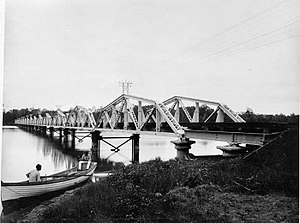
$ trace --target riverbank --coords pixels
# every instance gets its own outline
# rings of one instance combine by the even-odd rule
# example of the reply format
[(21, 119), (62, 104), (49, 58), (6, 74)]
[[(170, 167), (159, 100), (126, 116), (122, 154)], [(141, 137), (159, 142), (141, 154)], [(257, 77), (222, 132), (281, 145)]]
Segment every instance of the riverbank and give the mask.
[(26, 215), (21, 217), (18, 222), (123, 222), (299, 222), (299, 133), (298, 128), (291, 130), (264, 148), (246, 159), (241, 158), (216, 160), (212, 159), (189, 161), (182, 161), (172, 160), (164, 162), (158, 159), (139, 164), (117, 167), (114, 174), (103, 181), (88, 185), (56, 200), (50, 204), (45, 204), (34, 209)]
[[(176, 202), (175, 208), (169, 216), (165, 218), (154, 216), (160, 214), (155, 212), (151, 211), (154, 217), (151, 216), (142, 218), (128, 215), (124, 218), (120, 218), (101, 216), (96, 218), (94, 222), (259, 222), (263, 223), (268, 222), (298, 222), (298, 198), (278, 194), (258, 195), (254, 195), (235, 193), (225, 193), (209, 186), (205, 185), (203, 187), (190, 190), (186, 188), (182, 188), (171, 192), (168, 196), (171, 196)], [(69, 218), (65, 217), (58, 219), (57, 217), (51, 218), (45, 218), (45, 214), (51, 209), (56, 209), (69, 202), (74, 194), (74, 190), (44, 203), (35, 208), (30, 212), (26, 212), (10, 220), (2, 223), (10, 222), (27, 223), (50, 222), (92, 222), (93, 211), (89, 211), (87, 218), (81, 218), (75, 219), (70, 216)], [(156, 204), (160, 203), (164, 196), (156, 195)], [(199, 193), (201, 193), (201, 201), (198, 200)], [(162, 207), (158, 207), (156, 212)]]

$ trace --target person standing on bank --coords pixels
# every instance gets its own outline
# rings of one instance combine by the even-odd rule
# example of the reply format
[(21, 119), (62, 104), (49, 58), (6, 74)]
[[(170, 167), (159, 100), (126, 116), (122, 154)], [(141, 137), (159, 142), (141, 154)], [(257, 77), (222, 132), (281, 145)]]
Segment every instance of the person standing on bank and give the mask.
[(86, 169), (89, 169), (91, 162), (91, 154), (90, 156), (89, 151), (86, 151), (82, 156), (79, 161), (78, 168), (80, 170), (82, 170), (82, 164), (86, 164), (84, 163), (88, 164), (86, 165)]
[(36, 182), (41, 181), (40, 176), (40, 172), (39, 172), (42, 168), (42, 167), (39, 163), (38, 165), (37, 163), (36, 168), (35, 170), (32, 170), (28, 173), (25, 175), (29, 178), (29, 182)]

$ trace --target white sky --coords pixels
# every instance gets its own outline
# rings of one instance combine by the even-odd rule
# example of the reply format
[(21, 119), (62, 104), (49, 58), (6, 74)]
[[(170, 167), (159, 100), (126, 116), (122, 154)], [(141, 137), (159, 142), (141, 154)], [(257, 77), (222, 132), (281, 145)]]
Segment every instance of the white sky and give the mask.
[(5, 21), (4, 102), (4, 109), (32, 107), (54, 109), (58, 106), (65, 110), (80, 104), (86, 108), (105, 106), (116, 98), (121, 95), (120, 81), (127, 80), (133, 82), (129, 94), (162, 101), (176, 95), (184, 96), (225, 103), (235, 111), (245, 111), (248, 106), (256, 113), (273, 114), (299, 114), (300, 31), (300, 1), (288, 0), (132, 0), (7, 0)]

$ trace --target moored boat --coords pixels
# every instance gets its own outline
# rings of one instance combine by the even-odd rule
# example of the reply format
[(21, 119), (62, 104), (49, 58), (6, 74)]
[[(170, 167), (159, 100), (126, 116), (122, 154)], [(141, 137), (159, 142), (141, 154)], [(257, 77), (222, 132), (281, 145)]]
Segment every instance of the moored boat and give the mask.
[(93, 174), (97, 166), (97, 162), (92, 162), (89, 169), (83, 170), (78, 170), (77, 166), (67, 170), (48, 176), (41, 176), (42, 181), (36, 182), (23, 181), (21, 182), (1, 182), (2, 201), (15, 200), (15, 199), (31, 197), (39, 196), (48, 193), (67, 189), (75, 186), (88, 180)]

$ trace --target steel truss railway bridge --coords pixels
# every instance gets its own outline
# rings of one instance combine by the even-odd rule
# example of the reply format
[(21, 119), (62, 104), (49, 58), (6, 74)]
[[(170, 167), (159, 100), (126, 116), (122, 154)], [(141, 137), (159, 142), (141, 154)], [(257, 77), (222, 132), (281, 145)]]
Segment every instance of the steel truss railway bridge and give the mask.
[[(261, 146), (278, 136), (284, 129), (283, 125), (269, 124), (261, 124), (247, 123), (235, 112), (226, 105), (221, 103), (193, 98), (179, 96), (175, 96), (162, 102), (150, 99), (129, 95), (123, 94), (117, 98), (96, 113), (81, 106), (77, 106), (65, 113), (58, 108), (53, 114), (37, 115), (39, 116), (30, 115), (15, 120), (15, 124), (23, 128), (38, 131), (45, 134), (49, 132), (52, 138), (54, 132), (58, 132), (61, 139), (68, 140), (68, 136), (71, 134), (73, 145), (77, 137), (79, 141), (86, 137), (80, 138), (76, 136), (76, 132), (86, 132), (92, 139), (92, 147), (96, 155), (99, 148), (101, 140), (109, 144), (104, 137), (101, 136), (101, 132), (116, 131), (133, 134), (128, 140), (132, 140), (132, 151), (133, 161), (138, 161), (139, 151), (139, 135), (148, 134), (159, 135), (178, 136), (178, 140), (173, 142), (178, 152), (186, 154), (193, 143), (189, 138), (219, 141), (224, 141), (230, 143), (240, 143), (257, 146)], [(210, 108), (211, 113), (207, 114), (201, 114), (201, 108), (204, 106)], [(119, 152), (119, 147), (113, 147), (112, 151)], [(181, 122), (184, 118), (186, 122)]]

